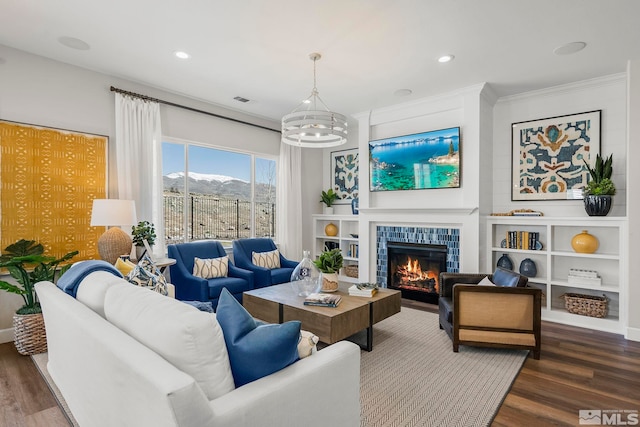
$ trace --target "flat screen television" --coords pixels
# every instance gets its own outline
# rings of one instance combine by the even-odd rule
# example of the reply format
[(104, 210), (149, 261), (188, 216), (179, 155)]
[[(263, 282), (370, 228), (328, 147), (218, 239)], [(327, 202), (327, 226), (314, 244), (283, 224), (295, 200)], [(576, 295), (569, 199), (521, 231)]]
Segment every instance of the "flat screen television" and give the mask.
[(369, 141), (370, 177), (370, 191), (374, 192), (385, 191), (426, 189), (449, 188), (460, 188), (460, 127), (454, 127), (445, 129)]

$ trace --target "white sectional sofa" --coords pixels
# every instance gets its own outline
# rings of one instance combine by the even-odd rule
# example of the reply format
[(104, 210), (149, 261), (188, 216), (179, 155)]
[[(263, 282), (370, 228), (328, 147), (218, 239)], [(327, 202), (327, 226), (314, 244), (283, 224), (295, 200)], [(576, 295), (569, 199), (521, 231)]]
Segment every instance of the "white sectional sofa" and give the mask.
[(223, 335), (214, 314), (202, 312), (184, 303), (132, 285), (107, 272), (99, 271), (88, 275), (79, 285), (75, 299), (49, 282), (39, 282), (36, 287), (43, 310), (47, 335), (49, 358), (47, 368), (80, 425), (93, 427), (132, 426), (191, 426), (195, 427), (216, 426), (360, 426), (359, 384), (360, 368), (360, 348), (351, 342), (340, 342), (323, 349), (279, 371), (238, 388), (234, 385)]

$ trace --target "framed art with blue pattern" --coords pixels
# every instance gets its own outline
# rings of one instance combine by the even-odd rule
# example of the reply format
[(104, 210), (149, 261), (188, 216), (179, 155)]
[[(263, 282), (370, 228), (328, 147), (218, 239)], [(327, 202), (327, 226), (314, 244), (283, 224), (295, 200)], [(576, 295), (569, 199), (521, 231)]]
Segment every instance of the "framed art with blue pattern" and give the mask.
[(601, 109), (583, 113), (554, 117), (512, 124), (512, 201), (558, 200), (567, 199), (568, 191), (582, 189), (587, 185), (589, 174), (584, 162), (590, 165), (600, 150), (600, 125)]
[(332, 180), (331, 184), (334, 191), (339, 197), (334, 203), (337, 204), (350, 204), (352, 199), (358, 199), (358, 187), (359, 179), (358, 175), (359, 169), (359, 160), (358, 149), (351, 149), (347, 150), (337, 151), (331, 153), (331, 174)]

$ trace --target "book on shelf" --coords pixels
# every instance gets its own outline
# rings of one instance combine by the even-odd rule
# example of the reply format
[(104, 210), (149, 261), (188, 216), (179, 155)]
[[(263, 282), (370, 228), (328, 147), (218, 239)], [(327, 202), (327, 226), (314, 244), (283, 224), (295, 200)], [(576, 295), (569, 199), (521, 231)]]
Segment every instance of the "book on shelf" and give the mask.
[(596, 278), (599, 276), (598, 275), (597, 271), (592, 270), (578, 269), (570, 268), (569, 271), (569, 276), (580, 277), (592, 278)]
[(377, 292), (377, 287), (367, 287), (359, 286), (354, 284), (348, 289), (349, 295), (354, 296), (370, 297), (374, 296)]
[(568, 283), (572, 285), (580, 285), (601, 286), (601, 279), (598, 275), (597, 271), (591, 270), (580, 269), (576, 269), (570, 268), (568, 278)]
[(340, 304), (341, 300), (341, 295), (322, 293), (313, 293), (305, 298), (304, 305), (316, 306), (329, 307), (336, 307)]
[(506, 247), (512, 249), (535, 250), (539, 250), (542, 246), (539, 242), (539, 232), (521, 231), (506, 231)]

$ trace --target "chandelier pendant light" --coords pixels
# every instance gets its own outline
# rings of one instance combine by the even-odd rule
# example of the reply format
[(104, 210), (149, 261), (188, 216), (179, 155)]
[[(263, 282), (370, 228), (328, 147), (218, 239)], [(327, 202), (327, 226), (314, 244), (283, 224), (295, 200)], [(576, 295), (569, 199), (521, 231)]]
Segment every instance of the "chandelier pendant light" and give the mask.
[(316, 85), (316, 61), (322, 57), (319, 53), (312, 53), (308, 56), (314, 63), (313, 88), (310, 96), (291, 112), (282, 118), (282, 141), (288, 144), (301, 147), (322, 148), (338, 146), (347, 143), (347, 119), (345, 115), (330, 111), (320, 97)]

